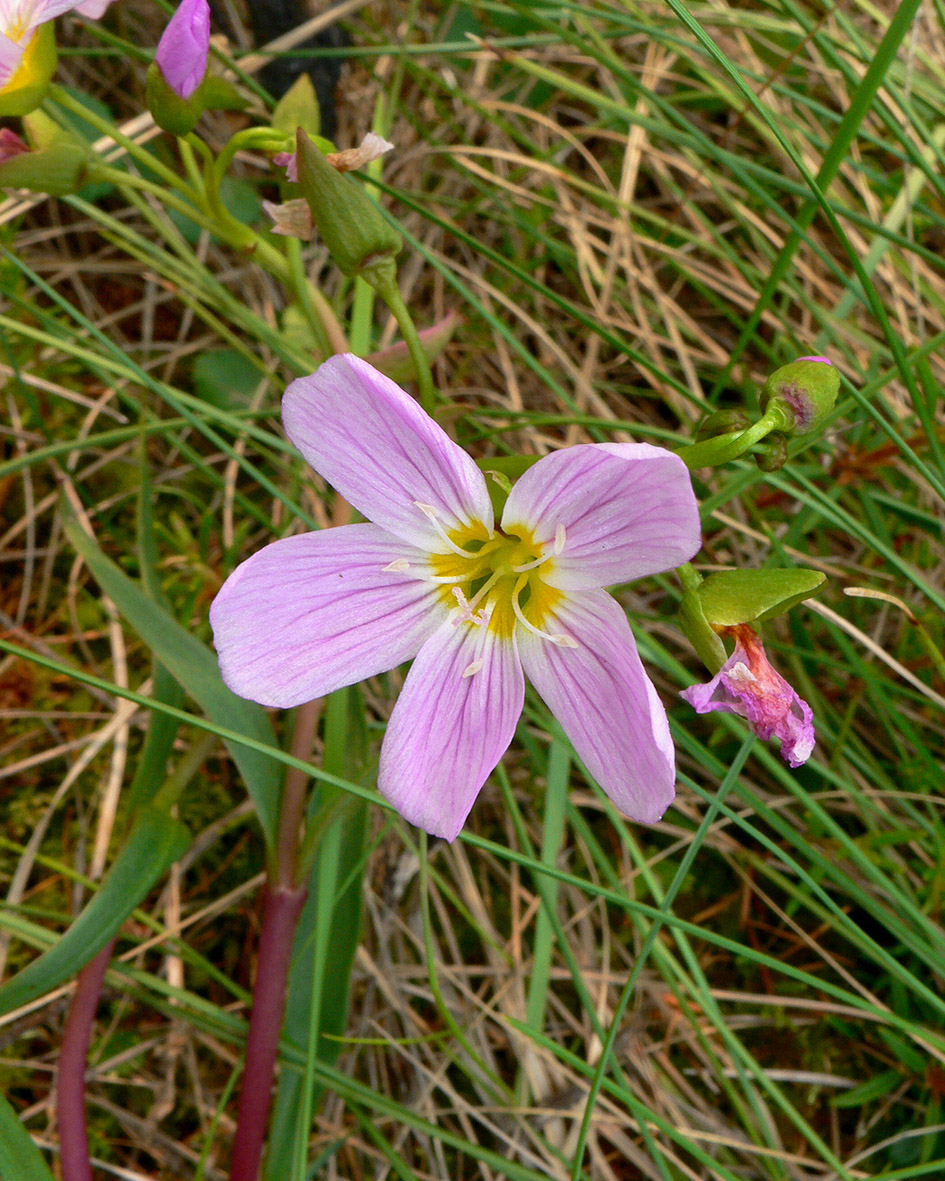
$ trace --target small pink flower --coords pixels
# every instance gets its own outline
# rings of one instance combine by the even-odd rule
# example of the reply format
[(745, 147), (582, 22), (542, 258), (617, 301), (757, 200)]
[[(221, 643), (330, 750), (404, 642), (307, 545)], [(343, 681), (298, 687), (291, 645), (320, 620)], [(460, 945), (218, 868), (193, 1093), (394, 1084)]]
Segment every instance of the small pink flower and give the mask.
[(724, 629), (735, 638), (734, 652), (710, 682), (685, 689), (681, 695), (700, 714), (716, 710), (744, 717), (755, 734), (762, 739), (779, 738), (781, 745), (781, 755), (794, 769), (806, 762), (815, 747), (812, 709), (770, 664), (758, 635), (746, 624)]
[(183, 0), (165, 30), (156, 49), (155, 60), (167, 84), (183, 100), (189, 99), (203, 81), (207, 69), (210, 35), (210, 12), (208, 0)]
[(603, 588), (677, 567), (696, 553), (701, 541), (698, 511), (688, 472), (678, 456), (649, 444), (578, 445), (546, 455), (517, 479), (497, 525), (485, 479), (471, 458), (395, 383), (357, 357), (346, 355), (328, 359), (314, 375), (294, 380), (283, 398), (284, 429), (305, 458), (368, 522), (287, 537), (262, 549), (231, 573), (211, 607), (210, 617), (224, 681), (237, 693), (268, 706), (292, 707), (414, 660), (382, 740), (378, 790), (411, 822), (451, 841), (457, 836), (483, 784), (508, 747), (522, 711), (526, 673), (598, 783), (625, 813), (646, 823), (658, 820), (674, 798), (675, 757), (665, 711), (642, 666), (626, 614)]
[[(326, 161), (340, 172), (346, 172), (361, 168), (367, 164), (394, 149), (394, 145), (373, 132), (369, 132), (363, 138), (361, 143), (358, 147), (326, 155)], [(293, 183), (298, 183), (298, 166), (297, 153), (282, 152), (274, 155), (271, 162), (278, 167), (285, 167), (287, 179)]]

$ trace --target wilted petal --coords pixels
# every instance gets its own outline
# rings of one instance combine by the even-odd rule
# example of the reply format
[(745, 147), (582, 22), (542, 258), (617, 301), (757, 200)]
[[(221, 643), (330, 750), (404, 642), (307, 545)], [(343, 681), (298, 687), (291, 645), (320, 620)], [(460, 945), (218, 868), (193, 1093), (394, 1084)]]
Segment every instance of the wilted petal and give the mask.
[(424, 644), (409, 673), (390, 720), (382, 746), (378, 780), (379, 790), (407, 820), (432, 834), (453, 840), (458, 834), (482, 786), (510, 743), (524, 703), (524, 679), (512, 639), (500, 640), (485, 627), (455, 626), (451, 618)]
[(747, 625), (729, 629), (736, 638), (733, 653), (711, 681), (682, 691), (681, 696), (700, 714), (712, 711), (732, 713), (745, 718), (753, 732), (762, 739), (779, 738), (781, 745), (781, 755), (793, 769), (808, 761), (815, 744), (812, 709), (770, 664), (757, 634)]
[[(265, 547), (234, 570), (215, 599), (209, 614), (224, 681), (236, 693), (267, 706), (292, 707), (392, 668), (414, 656), (445, 615), (436, 587), (419, 580), (427, 567), (425, 556), (372, 524), (356, 524), (286, 538)], [(384, 569), (395, 562), (396, 570)]]
[(368, 132), (358, 147), (325, 155), (327, 162), (341, 172), (345, 172), (361, 168), (394, 148), (393, 144), (374, 132)]
[(520, 525), (530, 530), (536, 542), (550, 547), (563, 538), (563, 551), (549, 563), (542, 577), (548, 584), (564, 590), (600, 588), (675, 568), (692, 558), (702, 544), (699, 515), (689, 473), (682, 460), (667, 450), (646, 444), (601, 444), (576, 446), (551, 453), (530, 467), (513, 486), (503, 513), (502, 524), (505, 530)]
[(177, 95), (184, 100), (189, 99), (204, 79), (207, 69), (210, 35), (210, 12), (207, 0), (182, 0), (167, 26), (156, 50), (155, 59), (166, 82)]
[(563, 599), (541, 625), (549, 632), (566, 635), (577, 641), (578, 647), (559, 646), (521, 629), (516, 636), (524, 671), (563, 728), (575, 750), (599, 785), (622, 811), (635, 820), (650, 823), (658, 821), (674, 798), (675, 773), (674, 750), (664, 709), (641, 663), (625, 613), (610, 595), (602, 591), (589, 591)]
[(19, 155), (29, 152), (30, 148), (15, 132), (8, 128), (0, 128), (0, 164)]
[(287, 179), (291, 182), (298, 183), (298, 166), (297, 153), (283, 152), (274, 154), (271, 161), (276, 167), (285, 167)]
[(433, 552), (447, 552), (440, 533), (418, 504), (434, 510), (441, 529), (454, 530), (477, 521), (492, 529), (492, 509), (484, 478), (471, 458), (396, 384), (362, 360), (350, 354), (331, 357), (312, 375), (294, 380), (288, 388), (282, 402), (283, 422), (290, 439), (313, 467), (363, 515), (408, 542)]
[(306, 241), (312, 240), (314, 230), (314, 225), (310, 207), (305, 199), (299, 198), (279, 204), (266, 200), (262, 201), (263, 210), (272, 221), (271, 231), (273, 234), (291, 237)]

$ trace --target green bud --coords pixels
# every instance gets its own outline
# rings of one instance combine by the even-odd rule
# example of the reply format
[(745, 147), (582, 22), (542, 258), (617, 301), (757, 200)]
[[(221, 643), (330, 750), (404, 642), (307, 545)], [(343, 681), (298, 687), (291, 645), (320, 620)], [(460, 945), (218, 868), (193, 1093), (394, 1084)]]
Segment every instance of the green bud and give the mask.
[(766, 472), (780, 471), (788, 460), (788, 443), (787, 436), (779, 431), (767, 436), (765, 442), (759, 445), (759, 450), (754, 456), (757, 465), (760, 470)]
[(746, 429), (750, 426), (752, 421), (749, 415), (743, 410), (730, 409), (713, 412), (701, 421), (697, 429), (696, 436), (697, 440), (704, 440)]
[(38, 109), (24, 117), (24, 126), (31, 149), (12, 156), (0, 163), (0, 186), (8, 188), (21, 188), (54, 196), (62, 196), (74, 193), (88, 183), (93, 166), (93, 158), (89, 148), (84, 140), (63, 128)]
[(187, 99), (182, 98), (167, 82), (157, 62), (153, 61), (147, 70), (145, 99), (147, 107), (158, 127), (176, 136), (185, 136), (195, 127), (205, 108), (203, 97), (203, 85), (199, 86)]
[(723, 570), (708, 576), (696, 590), (707, 623), (714, 628), (727, 627), (764, 621), (785, 612), (798, 603), (819, 591), (826, 581), (825, 574), (810, 569)]
[(53, 21), (48, 21), (40, 26), (32, 37), (14, 74), (0, 92), (0, 116), (25, 115), (40, 105), (56, 68), (57, 55)]
[(297, 134), (297, 156), (299, 183), (311, 210), (315, 226), (336, 264), (345, 275), (350, 276), (392, 261), (403, 245), (400, 235), (387, 221), (359, 182), (333, 168), (303, 130), (299, 128)]
[(271, 124), (274, 129), (294, 138), (299, 127), (313, 137), (320, 136), (320, 110), (310, 75), (302, 72), (295, 82), (279, 100), (273, 112)]
[(805, 435), (819, 430), (836, 401), (840, 385), (839, 373), (828, 359), (805, 357), (779, 368), (767, 379), (761, 395), (761, 407), (767, 413), (775, 409), (781, 413), (783, 420), (783, 429), (796, 435)]

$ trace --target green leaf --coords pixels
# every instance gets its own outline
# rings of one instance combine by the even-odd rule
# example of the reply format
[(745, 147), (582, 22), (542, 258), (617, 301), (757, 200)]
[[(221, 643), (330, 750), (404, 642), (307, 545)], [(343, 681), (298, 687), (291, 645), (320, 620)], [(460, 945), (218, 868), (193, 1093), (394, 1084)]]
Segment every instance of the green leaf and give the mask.
[[(86, 562), (93, 576), (121, 613), (168, 671), (199, 704), (212, 721), (270, 746), (275, 742), (273, 732), (264, 708), (239, 697), (223, 684), (215, 655), (106, 557), (79, 525), (71, 511), (64, 506), (65, 529), (70, 541)], [(245, 782), (269, 848), (274, 844), (278, 813), (278, 799), (282, 776), (280, 764), (271, 757), (228, 740), (226, 745)]]
[(705, 617), (711, 625), (727, 627), (769, 619), (785, 612), (798, 603), (816, 593), (827, 580), (824, 574), (808, 569), (725, 570), (708, 576), (697, 590)]
[(903, 1082), (903, 1075), (898, 1070), (887, 1070), (874, 1078), (846, 1092), (831, 1099), (831, 1106), (841, 1108), (858, 1107), (886, 1096)]
[(0, 1181), (53, 1181), (53, 1175), (31, 1137), (4, 1096), (0, 1093)]
[(247, 407), (263, 376), (261, 369), (242, 353), (234, 349), (217, 349), (204, 351), (195, 361), (193, 371), (194, 390), (201, 399), (225, 410), (241, 409)]
[(148, 808), (143, 810), (127, 842), (120, 852), (96, 895), (56, 943), (0, 988), (0, 1013), (6, 1013), (44, 994), (75, 974), (117, 934), (123, 923), (174, 861), (178, 860), (190, 844), (190, 834), (186, 827), (167, 813)]

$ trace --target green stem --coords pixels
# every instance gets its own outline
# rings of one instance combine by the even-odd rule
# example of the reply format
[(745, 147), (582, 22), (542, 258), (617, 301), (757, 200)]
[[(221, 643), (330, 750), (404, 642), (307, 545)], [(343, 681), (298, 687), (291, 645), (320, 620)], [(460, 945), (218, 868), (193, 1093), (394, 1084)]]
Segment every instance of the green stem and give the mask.
[(437, 396), (429, 363), (412, 318), (397, 286), (395, 269), (388, 258), (383, 266), (378, 266), (376, 270), (365, 268), (364, 277), (379, 294), (396, 320), (414, 365), (417, 379), (420, 406), (431, 416), (436, 408)]
[(784, 417), (779, 408), (773, 404), (762, 418), (746, 429), (708, 439), (679, 449), (676, 453), (690, 470), (708, 466), (719, 466), (738, 458), (773, 431), (784, 428)]
[(61, 107), (73, 114), (124, 148), (129, 155), (148, 170), (162, 177), (170, 187), (176, 189), (186, 195), (190, 195), (190, 186), (176, 173), (155, 155), (122, 133), (117, 127), (77, 100), (58, 84), (52, 84), (47, 96)]

